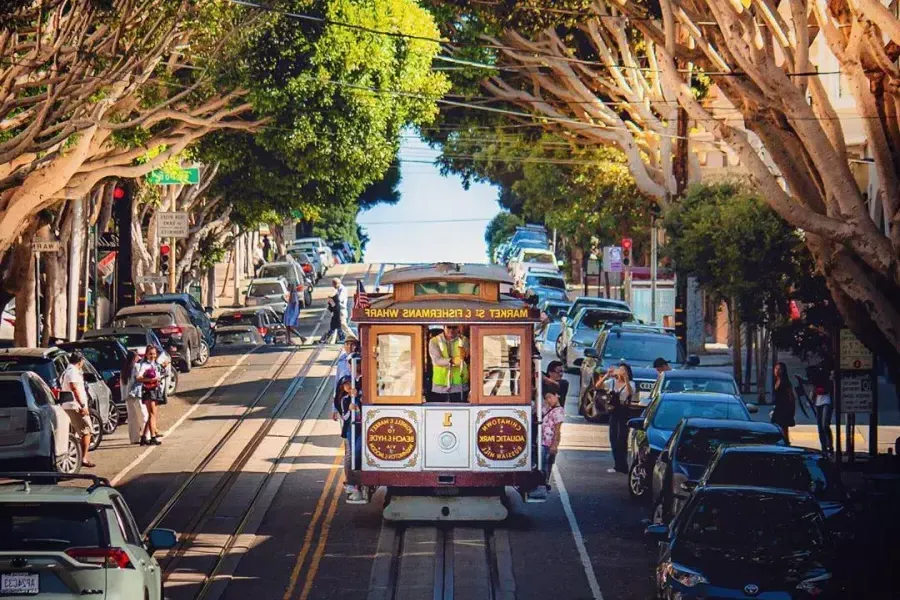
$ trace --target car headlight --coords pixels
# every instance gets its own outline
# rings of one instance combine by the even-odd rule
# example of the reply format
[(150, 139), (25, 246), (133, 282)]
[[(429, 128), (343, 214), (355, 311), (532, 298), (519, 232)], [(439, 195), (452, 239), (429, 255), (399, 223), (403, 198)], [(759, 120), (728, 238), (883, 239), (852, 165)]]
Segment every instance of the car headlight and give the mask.
[(803, 580), (795, 587), (811, 596), (816, 596), (820, 594), (824, 591), (823, 588), (832, 577), (830, 573), (826, 573)]
[(694, 587), (698, 585), (708, 583), (708, 579), (701, 574), (695, 571), (674, 563), (670, 563), (666, 569), (666, 576), (676, 581), (686, 587)]

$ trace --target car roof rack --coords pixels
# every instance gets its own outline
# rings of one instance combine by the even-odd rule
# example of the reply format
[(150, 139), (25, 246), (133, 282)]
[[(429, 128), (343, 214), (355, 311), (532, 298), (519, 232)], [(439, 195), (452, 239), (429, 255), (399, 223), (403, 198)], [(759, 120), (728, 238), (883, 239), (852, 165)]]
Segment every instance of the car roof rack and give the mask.
[(0, 471), (0, 480), (8, 479), (14, 482), (26, 482), (30, 483), (36, 480), (42, 480), (53, 479), (57, 481), (82, 480), (91, 481), (92, 485), (87, 488), (88, 493), (99, 487), (111, 487), (110, 481), (106, 478), (90, 474), (68, 474), (49, 472), (4, 472)]

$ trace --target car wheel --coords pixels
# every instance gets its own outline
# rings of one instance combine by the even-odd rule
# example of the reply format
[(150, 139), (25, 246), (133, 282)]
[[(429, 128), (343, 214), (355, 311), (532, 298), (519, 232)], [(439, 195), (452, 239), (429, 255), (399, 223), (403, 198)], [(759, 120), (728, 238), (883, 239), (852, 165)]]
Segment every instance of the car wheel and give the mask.
[(595, 399), (596, 390), (588, 387), (582, 394), (579, 404), (579, 412), (588, 422), (600, 422), (605, 415), (601, 413), (596, 404)]
[(98, 411), (90, 408), (89, 415), (91, 430), (91, 440), (89, 446), (89, 450), (92, 451), (98, 447), (102, 441), (104, 431), (103, 422)]
[(169, 368), (169, 374), (167, 380), (165, 392), (167, 396), (175, 394), (177, 390), (178, 380), (178, 371), (173, 368)]
[(105, 435), (109, 435), (115, 432), (119, 424), (120, 419), (118, 406), (113, 401), (110, 404), (109, 418), (103, 424), (103, 431)]
[(191, 370), (193, 365), (193, 355), (190, 346), (186, 344), (185, 349), (185, 355), (181, 365), (181, 371), (188, 374)]
[(209, 359), (210, 353), (209, 347), (205, 341), (201, 340), (196, 359), (194, 361), (194, 366), (202, 367), (206, 365)]
[[(82, 453), (79, 439), (73, 434), (68, 435), (68, 448), (62, 454), (55, 456), (55, 470), (60, 473), (67, 474), (75, 474), (80, 471), (82, 464)], [(55, 453), (55, 446), (53, 450)]]
[(643, 462), (634, 462), (631, 466), (628, 472), (628, 487), (629, 495), (635, 499), (645, 499), (648, 495), (648, 476), (646, 467)]
[(565, 361), (565, 348), (562, 342), (562, 334), (559, 334), (556, 340), (555, 347), (555, 351), (558, 358)]

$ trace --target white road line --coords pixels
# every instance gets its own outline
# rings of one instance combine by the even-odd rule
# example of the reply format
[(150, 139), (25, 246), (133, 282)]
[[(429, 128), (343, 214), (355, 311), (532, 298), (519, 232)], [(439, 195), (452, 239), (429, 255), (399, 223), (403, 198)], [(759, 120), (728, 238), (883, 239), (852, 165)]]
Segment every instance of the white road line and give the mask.
[[(225, 381), (247, 358), (250, 354), (256, 351), (260, 347), (255, 347), (244, 354), (236, 361), (194, 405), (164, 432), (164, 436), (167, 438), (189, 417), (207, 400), (212, 396)], [(116, 486), (126, 475), (147, 458), (151, 452), (156, 449), (156, 446), (151, 446), (139, 455), (121, 471), (112, 478), (110, 482), (112, 486)]]
[(554, 481), (560, 497), (578, 552), (583, 567), (589, 583), (594, 600), (603, 600), (603, 596), (584, 543), (583, 537), (573, 511), (569, 497), (559, 469), (555, 468), (553, 474)]

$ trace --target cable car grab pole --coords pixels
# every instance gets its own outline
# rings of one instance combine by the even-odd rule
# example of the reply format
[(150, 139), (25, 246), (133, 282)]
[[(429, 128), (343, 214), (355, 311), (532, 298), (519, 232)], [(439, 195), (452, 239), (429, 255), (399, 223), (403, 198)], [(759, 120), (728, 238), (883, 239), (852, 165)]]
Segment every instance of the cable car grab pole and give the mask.
[[(355, 447), (356, 445), (355, 434), (354, 411), (348, 407), (350, 411), (350, 425), (348, 435), (350, 439), (350, 471), (355, 470)], [(356, 392), (356, 357), (350, 359), (351, 369), (351, 381), (352, 389)], [(355, 401), (355, 397), (351, 397), (351, 404)]]
[[(537, 436), (540, 437), (542, 420), (542, 388), (543, 386), (541, 372), (541, 359), (539, 358), (534, 359), (536, 380), (537, 402), (536, 400), (537, 412)], [(539, 443), (537, 446), (537, 466), (539, 471), (542, 471), (542, 452)]]

